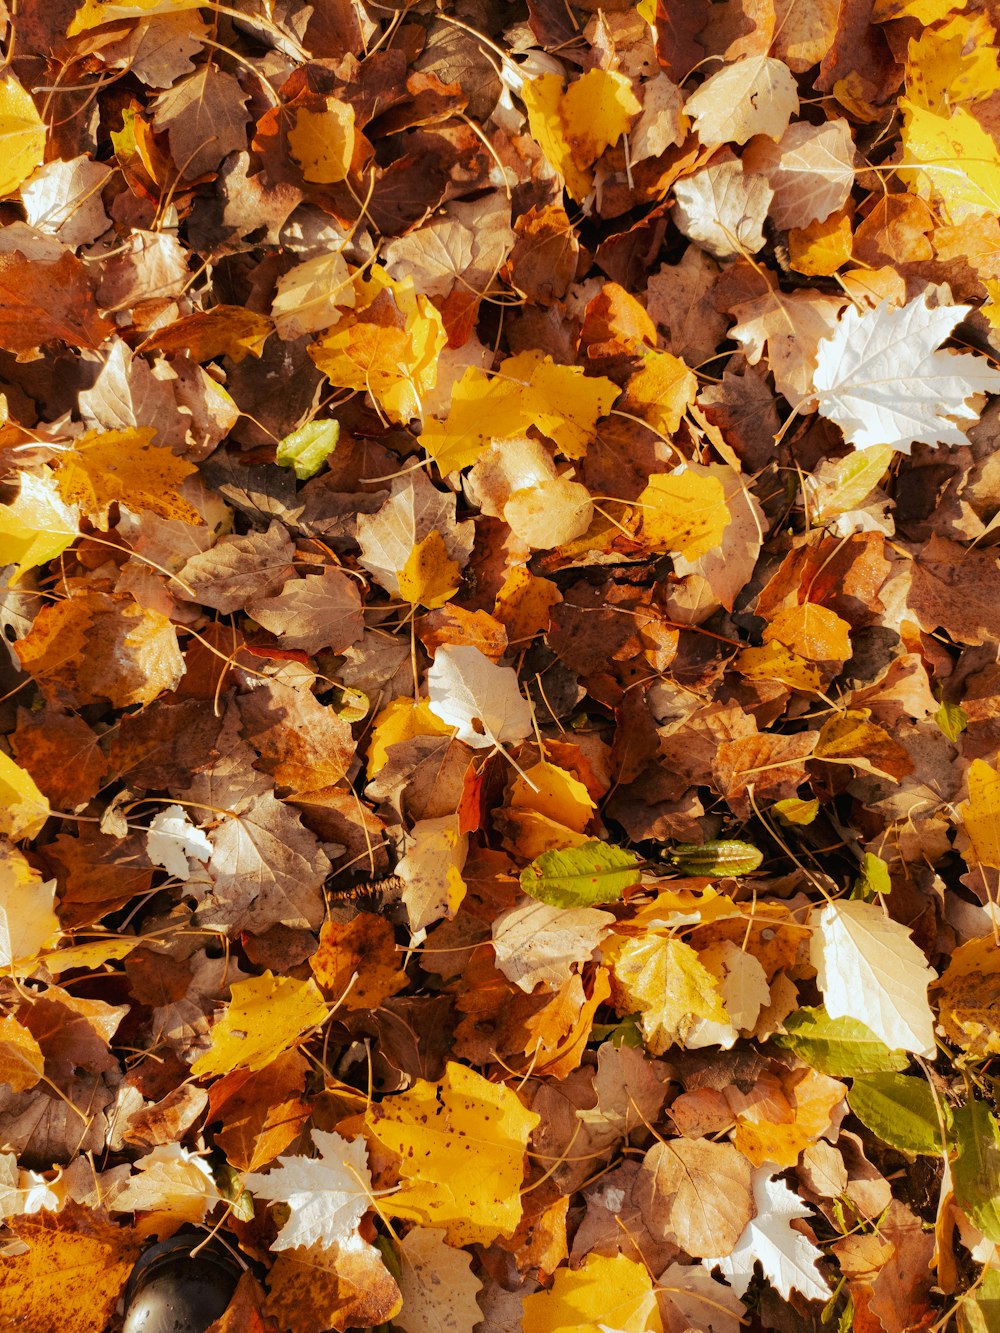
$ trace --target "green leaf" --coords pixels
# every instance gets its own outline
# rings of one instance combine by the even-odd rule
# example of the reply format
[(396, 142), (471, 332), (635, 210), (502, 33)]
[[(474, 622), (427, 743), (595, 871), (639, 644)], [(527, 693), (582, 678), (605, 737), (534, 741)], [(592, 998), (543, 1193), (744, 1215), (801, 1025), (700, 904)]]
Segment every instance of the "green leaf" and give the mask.
[(669, 853), (669, 857), (685, 874), (700, 875), (740, 875), (749, 874), (760, 866), (763, 860), (763, 853), (750, 844), (738, 841), (722, 840), (707, 842), (703, 844), (677, 844)]
[(574, 908), (619, 900), (625, 889), (638, 883), (641, 859), (634, 854), (614, 845), (592, 840), (574, 848), (544, 852), (521, 872), (520, 884), (525, 893), (549, 905), (561, 908)]
[(314, 421), (284, 437), (277, 446), (276, 460), (279, 465), (293, 468), (299, 481), (303, 481), (315, 476), (322, 468), (328, 457), (334, 450), (339, 440), (340, 428), (339, 422), (334, 419), (323, 419)]
[(791, 1051), (820, 1073), (837, 1078), (848, 1077), (855, 1078), (860, 1075), (902, 1071), (909, 1063), (909, 1057), (905, 1052), (891, 1049), (875, 1036), (866, 1025), (849, 1017), (831, 1018), (823, 1007), (800, 1009), (784, 1020), (785, 1032), (773, 1039), (776, 1045)]
[(940, 1127), (934, 1098), (928, 1083), (922, 1078), (892, 1073), (882, 1073), (855, 1079), (847, 1101), (857, 1118), (882, 1141), (899, 1150), (915, 1154), (936, 1156), (943, 1153)]
[(966, 714), (959, 704), (943, 702), (935, 714), (935, 721), (941, 731), (949, 740), (954, 742), (962, 732), (966, 730), (968, 723), (968, 719)]
[(1000, 1243), (1000, 1128), (985, 1103), (973, 1101), (954, 1113), (954, 1128), (951, 1138), (958, 1151), (952, 1170), (955, 1199), (974, 1224), (989, 1240)]
[(871, 853), (864, 853), (861, 872), (853, 887), (851, 894), (852, 898), (870, 902), (880, 895), (889, 895), (892, 887), (887, 865), (880, 857)]
[(957, 1310), (957, 1323), (958, 1333), (993, 1333), (1000, 1328), (1000, 1270), (993, 1268), (986, 1268), (982, 1281), (974, 1291), (961, 1300)]

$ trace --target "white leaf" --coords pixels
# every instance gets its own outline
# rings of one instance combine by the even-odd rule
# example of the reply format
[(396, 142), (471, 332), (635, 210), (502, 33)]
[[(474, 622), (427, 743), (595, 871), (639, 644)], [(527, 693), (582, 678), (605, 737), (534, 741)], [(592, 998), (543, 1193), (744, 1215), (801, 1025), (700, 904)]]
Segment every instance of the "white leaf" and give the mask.
[(674, 188), (675, 204), (674, 219), (681, 232), (717, 258), (722, 259), (746, 252), (755, 253), (764, 246), (763, 228), (774, 193), (765, 178), (745, 171), (739, 158), (711, 164), (676, 182)]
[(110, 168), (82, 155), (69, 160), (54, 160), (41, 167), (21, 189), (21, 197), (29, 223), (73, 248), (92, 242), (112, 225), (103, 208), (101, 190), (112, 173)]
[(117, 1212), (136, 1212), (167, 1213), (172, 1217), (194, 1223), (200, 1222), (220, 1198), (211, 1170), (198, 1155), (176, 1143), (158, 1146), (135, 1162), (136, 1173), (129, 1178), (110, 1206)]
[(514, 669), (495, 665), (478, 649), (468, 646), (445, 645), (438, 648), (427, 676), (430, 709), (441, 720), (457, 729), (458, 739), (475, 748), (485, 748), (523, 739), (532, 732), (532, 710), (520, 692)]
[(784, 61), (759, 54), (737, 62), (710, 76), (687, 100), (684, 111), (694, 119), (694, 128), (704, 146), (714, 147), (727, 142), (743, 144), (757, 134), (764, 134), (776, 140), (781, 138), (799, 104), (796, 81)]
[(718, 1267), (737, 1294), (743, 1296), (754, 1274), (754, 1263), (759, 1260), (764, 1276), (786, 1301), (794, 1288), (811, 1300), (829, 1300), (830, 1292), (815, 1263), (823, 1257), (821, 1251), (804, 1236), (790, 1226), (791, 1219), (809, 1216), (810, 1210), (784, 1182), (770, 1177), (771, 1166), (765, 1165), (754, 1172), (752, 1182), (757, 1215), (749, 1222), (732, 1253), (724, 1258), (704, 1258), (702, 1262), (707, 1271)]
[[(657, 1289), (661, 1312), (665, 1318), (665, 1328), (699, 1330), (703, 1333), (739, 1333), (744, 1309), (731, 1289), (716, 1281), (699, 1264), (683, 1265), (674, 1262), (657, 1279)], [(676, 1312), (676, 1323), (670, 1317)]]
[(319, 1244), (326, 1246), (349, 1239), (371, 1204), (372, 1183), (367, 1164), (367, 1149), (363, 1138), (348, 1141), (336, 1133), (313, 1129), (312, 1137), (321, 1154), (319, 1160), (296, 1156), (278, 1157), (278, 1167), (266, 1174), (250, 1172), (244, 1179), (245, 1186), (256, 1196), (289, 1204), (291, 1214), (270, 1248), (276, 1250)]
[(393, 1323), (407, 1333), (469, 1333), (483, 1318), (476, 1296), (483, 1284), (471, 1273), (472, 1256), (466, 1251), (445, 1244), (445, 1230), (415, 1227), (400, 1242), (401, 1268), (399, 1286), (403, 1301), (402, 1311), (394, 1316)]
[(493, 921), (492, 932), (497, 969), (529, 995), (541, 983), (546, 990), (557, 990), (567, 979), (573, 963), (587, 961), (615, 918), (610, 913), (588, 908), (561, 909), (530, 899), (520, 901)]
[(1000, 392), (1000, 374), (983, 356), (935, 350), (972, 307), (965, 305), (946, 305), (930, 308), (927, 291), (901, 308), (894, 308), (889, 300), (863, 312), (849, 306), (833, 334), (819, 344), (814, 382), (819, 412), (840, 426), (847, 441), (859, 449), (886, 443), (907, 454), (912, 443), (965, 445), (967, 436), (953, 423), (978, 420), (979, 410), (967, 404), (976, 393)]
[(937, 977), (905, 926), (887, 917), (879, 906), (858, 900), (839, 901), (814, 910), (809, 918), (813, 929), (809, 957), (817, 972), (817, 982), (830, 1018), (851, 1017), (867, 1025), (890, 1049), (910, 1051), (932, 1059), (936, 1052), (932, 1012), (927, 997), (927, 986)]
[(206, 863), (211, 857), (212, 845), (207, 836), (189, 821), (186, 811), (180, 805), (171, 805), (157, 814), (151, 822), (146, 841), (147, 854), (153, 863), (164, 867), (172, 876), (186, 881), (189, 874), (188, 856)]
[(443, 917), (452, 918), (466, 895), (466, 885), (461, 874), (467, 854), (468, 836), (461, 833), (458, 814), (418, 821), (405, 839), (405, 854), (397, 864), (396, 873), (405, 883), (403, 894), (411, 930), (416, 933)]

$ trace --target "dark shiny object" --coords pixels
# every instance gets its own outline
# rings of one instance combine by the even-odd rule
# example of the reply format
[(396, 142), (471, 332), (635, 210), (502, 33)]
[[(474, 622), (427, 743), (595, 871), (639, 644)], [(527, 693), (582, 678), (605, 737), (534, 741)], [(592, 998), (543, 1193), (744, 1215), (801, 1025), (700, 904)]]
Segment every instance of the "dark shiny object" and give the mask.
[(219, 1242), (211, 1241), (202, 1246), (203, 1236), (184, 1234), (153, 1245), (143, 1253), (132, 1272), (125, 1290), (125, 1317), (122, 1333), (203, 1333), (227, 1308), (242, 1271), (236, 1259)]

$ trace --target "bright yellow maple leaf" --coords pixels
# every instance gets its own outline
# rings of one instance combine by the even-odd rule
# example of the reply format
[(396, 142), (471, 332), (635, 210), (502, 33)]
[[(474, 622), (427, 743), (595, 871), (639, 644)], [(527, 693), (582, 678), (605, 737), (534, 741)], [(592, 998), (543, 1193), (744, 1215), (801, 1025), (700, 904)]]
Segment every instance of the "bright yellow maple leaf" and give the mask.
[(960, 806), (960, 812), (978, 864), (1000, 869), (1000, 773), (983, 760), (975, 758), (969, 766), (968, 777), (969, 799)]
[(594, 68), (571, 84), (564, 93), (559, 75), (547, 74), (525, 82), (521, 95), (528, 113), (530, 131), (549, 162), (563, 177), (568, 193), (578, 201), (586, 197), (592, 187), (593, 177), (588, 168), (627, 131), (642, 108), (626, 75)]
[(992, 137), (964, 107), (958, 107), (950, 115), (942, 115), (915, 104), (907, 98), (901, 98), (898, 104), (904, 118), (901, 136), (904, 154), (897, 172), (912, 193), (929, 200), (940, 200), (949, 221), (957, 225), (969, 217), (1000, 212), (1000, 151)]
[(412, 278), (395, 282), (377, 267), (353, 283), (357, 297), (354, 309), (341, 311), (340, 320), (309, 348), (311, 358), (334, 386), (368, 392), (374, 403), (394, 422), (405, 423), (423, 416), (422, 399), (436, 384), (438, 358), (448, 341), (440, 315), (428, 297), (416, 294)]
[(420, 442), (444, 474), (474, 464), (489, 442), (523, 435), (532, 425), (544, 433), (567, 458), (582, 458), (594, 434), (598, 419), (608, 413), (621, 390), (606, 377), (586, 376), (582, 368), (558, 364), (538, 350), (529, 350), (503, 361), (494, 376), (473, 367), (467, 370), (453, 390), (448, 416), (444, 421), (430, 420), (424, 427)]
[(449, 556), (442, 534), (434, 528), (424, 539), (413, 547), (404, 567), (396, 572), (400, 597), (413, 605), (422, 605), (430, 609), (442, 606), (457, 592), (461, 582), (461, 566)]
[(73, 449), (64, 454), (59, 462), (56, 480), (62, 498), (68, 504), (74, 504), (102, 530), (107, 530), (109, 508), (115, 502), (135, 511), (148, 511), (169, 519), (176, 519), (195, 525), (203, 523), (200, 513), (178, 493), (177, 487), (197, 470), (195, 465), (177, 456), (169, 449), (152, 445), (155, 428), (139, 427), (116, 431), (90, 431), (75, 441)]
[(431, 709), (428, 700), (399, 697), (388, 704), (377, 716), (371, 730), (367, 752), (367, 769), (369, 778), (374, 777), (384, 766), (388, 759), (388, 750), (392, 745), (411, 739), (416, 736), (433, 735), (447, 736), (454, 732), (454, 728), (441, 721)]
[(919, 38), (909, 41), (907, 57), (907, 97), (912, 104), (937, 113), (947, 113), (948, 108), (983, 99), (1000, 89), (1000, 71), (995, 44), (995, 30), (983, 14), (954, 15), (943, 26), (924, 29)]
[(682, 941), (651, 932), (603, 946), (606, 961), (610, 962), (615, 984), (613, 993), (617, 1010), (623, 1014), (637, 1013), (644, 1038), (652, 1055), (661, 1055), (672, 1045), (683, 1041), (693, 1018), (704, 1018), (715, 1023), (728, 1023), (728, 1015), (719, 993), (717, 980), (701, 962), (696, 951)]
[(432, 1227), (444, 1227), (448, 1243), (457, 1246), (477, 1243), (488, 1245), (499, 1236), (511, 1236), (523, 1213), (520, 1196), (528, 1138), (540, 1117), (525, 1108), (512, 1088), (490, 1082), (470, 1068), (449, 1061), (440, 1084), (419, 1079), (409, 1091), (372, 1104), (366, 1119), (369, 1133), (399, 1158), (400, 1188), (381, 1203), (381, 1212)]
[(239, 1068), (255, 1071), (263, 1068), (294, 1044), (299, 1037), (324, 1021), (329, 1011), (325, 999), (314, 981), (275, 975), (269, 969), (259, 976), (231, 985), (231, 1003), (224, 1016), (211, 1029), (211, 1047), (190, 1068), (197, 1078), (220, 1076)]
[(79, 515), (75, 507), (67, 505), (59, 494), (53, 475), (48, 469), (43, 469), (39, 475), (20, 473), (20, 491), (15, 499), (0, 509), (0, 566), (16, 566), (10, 581), (15, 584), (26, 571), (56, 558), (73, 542), (78, 534)]
[(355, 145), (355, 120), (354, 109), (351, 103), (328, 97), (325, 107), (318, 112), (302, 106), (295, 112), (295, 123), (288, 133), (288, 143), (292, 155), (301, 166), (305, 180), (322, 184), (332, 184), (345, 180), (349, 172)]
[(578, 1269), (561, 1268), (556, 1271), (551, 1289), (535, 1292), (524, 1300), (522, 1333), (598, 1333), (602, 1329), (612, 1329), (619, 1333), (662, 1333), (662, 1324), (652, 1279), (646, 1266), (621, 1254), (610, 1257), (591, 1253)]
[(673, 473), (652, 475), (636, 503), (640, 521), (640, 538), (652, 551), (677, 552), (691, 561), (718, 547), (731, 518), (723, 487), (718, 477), (702, 475), (689, 469)]
[(46, 127), (31, 97), (12, 74), (8, 74), (0, 80), (0, 140), (3, 144), (3, 154), (0, 160), (0, 196), (6, 196), (18, 189), (44, 160)]

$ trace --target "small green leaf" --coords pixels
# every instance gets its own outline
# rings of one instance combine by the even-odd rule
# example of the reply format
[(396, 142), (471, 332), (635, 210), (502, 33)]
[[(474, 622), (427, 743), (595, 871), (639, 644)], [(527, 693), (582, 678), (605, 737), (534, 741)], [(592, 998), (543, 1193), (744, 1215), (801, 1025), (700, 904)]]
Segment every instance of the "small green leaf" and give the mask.
[(738, 841), (722, 840), (707, 842), (703, 844), (677, 844), (667, 855), (685, 873), (695, 875), (746, 875), (757, 869), (763, 861), (763, 853), (750, 844)]
[(984, 1272), (982, 1282), (962, 1299), (957, 1310), (957, 1323), (958, 1333), (995, 1333), (1000, 1327), (1000, 1270), (988, 1266)]
[(882, 1073), (856, 1079), (848, 1096), (849, 1106), (858, 1119), (882, 1141), (902, 1151), (915, 1154), (937, 1156), (942, 1154), (941, 1132), (934, 1098), (928, 1083), (921, 1078), (894, 1073)]
[(864, 853), (861, 872), (851, 891), (851, 898), (870, 902), (879, 896), (889, 895), (892, 887), (887, 865), (880, 857), (871, 853)]
[(951, 1168), (956, 1202), (988, 1240), (1000, 1243), (1000, 1128), (984, 1102), (972, 1101), (954, 1113), (954, 1128), (951, 1138), (957, 1149), (957, 1156)]
[(617, 1049), (626, 1046), (633, 1049), (641, 1050), (644, 1045), (642, 1034), (638, 1024), (639, 1015), (629, 1015), (616, 1024), (594, 1024), (591, 1029), (590, 1039), (600, 1044), (608, 1040)]
[(580, 907), (619, 900), (625, 889), (638, 883), (641, 859), (634, 854), (614, 845), (592, 840), (574, 848), (544, 852), (520, 873), (520, 884), (525, 893), (549, 905), (561, 908)]
[(966, 730), (968, 723), (968, 719), (966, 714), (959, 704), (943, 702), (935, 714), (935, 721), (941, 731), (949, 740), (954, 742), (962, 732)]
[(293, 468), (299, 481), (303, 481), (315, 476), (322, 468), (328, 457), (334, 450), (339, 440), (340, 428), (339, 422), (334, 419), (323, 419), (314, 421), (284, 437), (277, 446), (276, 460), (279, 465)]
[(800, 1009), (784, 1020), (785, 1032), (773, 1039), (776, 1045), (791, 1051), (820, 1073), (837, 1078), (900, 1071), (907, 1067), (910, 1058), (905, 1052), (892, 1050), (876, 1037), (866, 1025), (849, 1017), (831, 1018), (823, 1007)]
[(772, 811), (777, 814), (782, 823), (790, 825), (806, 826), (814, 821), (819, 811), (819, 799), (804, 800), (797, 797), (792, 797), (776, 801), (772, 807)]

